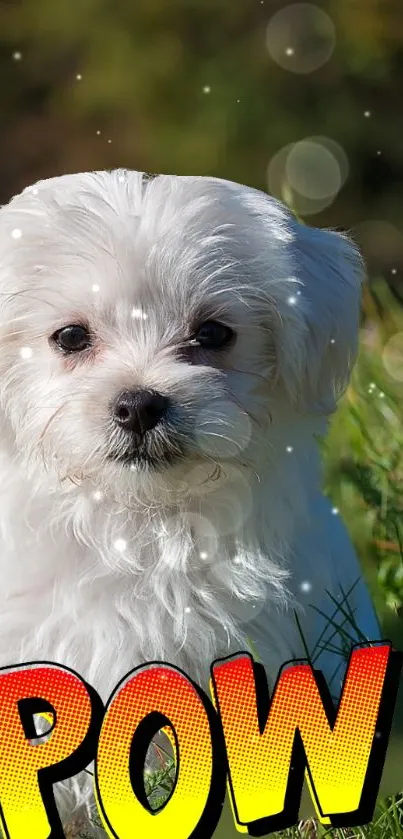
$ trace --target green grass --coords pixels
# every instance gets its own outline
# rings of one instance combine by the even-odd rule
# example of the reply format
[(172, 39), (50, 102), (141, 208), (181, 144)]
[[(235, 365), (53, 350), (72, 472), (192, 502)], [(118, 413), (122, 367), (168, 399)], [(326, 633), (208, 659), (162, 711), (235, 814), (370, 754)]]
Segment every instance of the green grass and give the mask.
[[(335, 417), (323, 448), (325, 467), (325, 488), (342, 514), (356, 547), (382, 623), (391, 635), (395, 645), (403, 647), (403, 621), (401, 617), (403, 605), (403, 382), (387, 374), (383, 362), (383, 354), (391, 336), (403, 331), (403, 311), (396, 306), (385, 285), (379, 282), (364, 300), (365, 321), (362, 331), (361, 349), (349, 389)], [(403, 358), (400, 374), (403, 378)]]

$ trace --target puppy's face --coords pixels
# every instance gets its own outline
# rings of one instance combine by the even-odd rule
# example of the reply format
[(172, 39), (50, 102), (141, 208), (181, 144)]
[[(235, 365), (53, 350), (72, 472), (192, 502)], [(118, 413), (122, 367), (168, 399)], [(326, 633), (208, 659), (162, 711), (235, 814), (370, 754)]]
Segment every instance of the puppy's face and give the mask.
[(351, 244), (337, 234), (303, 230), (277, 202), (250, 189), (216, 179), (161, 176), (149, 181), (137, 172), (107, 172), (51, 179), (25, 191), (0, 211), (0, 392), (4, 437), (29, 469), (78, 482), (85, 479), (111, 490), (119, 485), (137, 493), (145, 481), (157, 483), (162, 475), (184, 480), (190, 490), (198, 484), (202, 468), (204, 486), (229, 464), (257, 470), (262, 458), (261, 440), (269, 433), (270, 408), (280, 391), (293, 411), (326, 413), (333, 410), (336, 393), (346, 382), (356, 337), (359, 302), (359, 260)]

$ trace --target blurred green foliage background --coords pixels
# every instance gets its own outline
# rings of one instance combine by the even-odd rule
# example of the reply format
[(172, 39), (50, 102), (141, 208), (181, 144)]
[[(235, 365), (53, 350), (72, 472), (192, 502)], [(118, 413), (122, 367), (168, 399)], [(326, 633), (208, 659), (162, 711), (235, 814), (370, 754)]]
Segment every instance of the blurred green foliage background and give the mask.
[(403, 0), (324, 0), (315, 4), (260, 0), (0, 0), (0, 202), (39, 178), (75, 171), (124, 166), (152, 172), (217, 175), (269, 191), (289, 202), (305, 223), (349, 230), (361, 246), (368, 267), (369, 281), (363, 300), (361, 352), (352, 383), (336, 415), (324, 450), (327, 489), (347, 521), (375, 599), (384, 632), (403, 650), (403, 517), (403, 150)]
[[(403, 131), (401, 80), (403, 61), (403, 16), (400, 0), (324, 0), (302, 14), (305, 3), (289, 4), (279, 0), (113, 0), (2, 0), (0, 7), (0, 51), (1, 73), (0, 200), (37, 178), (63, 172), (123, 166), (152, 171), (216, 175), (268, 189), (267, 168), (274, 155), (287, 144), (319, 134), (339, 143), (347, 156), (349, 175), (340, 195), (313, 219), (319, 225), (351, 227), (373, 219), (398, 225), (402, 216), (400, 194), (403, 165), (400, 144)], [(383, 267), (403, 267), (403, 253), (396, 253), (401, 238), (395, 235), (393, 252)], [(282, 13), (273, 28), (269, 27), (278, 12)]]

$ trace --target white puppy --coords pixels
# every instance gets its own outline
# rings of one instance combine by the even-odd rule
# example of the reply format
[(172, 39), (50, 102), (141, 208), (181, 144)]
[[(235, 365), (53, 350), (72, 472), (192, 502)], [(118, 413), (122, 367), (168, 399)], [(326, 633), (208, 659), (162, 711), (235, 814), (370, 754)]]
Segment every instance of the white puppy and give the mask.
[[(295, 617), (296, 609), (308, 649), (313, 653), (327, 615), (345, 627), (339, 634), (331, 624), (324, 638), (333, 636), (332, 645), (354, 637), (354, 621), (371, 641), (380, 636), (371, 603), (343, 525), (322, 493), (318, 440), (348, 380), (357, 344), (363, 266), (354, 245), (343, 235), (302, 226), (278, 201), (250, 188), (214, 178), (157, 176), (122, 170), (71, 175), (47, 180), (25, 190), (0, 210), (0, 564), (0, 666), (35, 660), (54, 660), (78, 671), (106, 700), (120, 678), (139, 663), (159, 659), (178, 665), (205, 688), (213, 659), (247, 648), (261, 660), (272, 683), (282, 662), (306, 654)], [(316, 661), (329, 680), (341, 659), (325, 650)], [(350, 588), (349, 607), (334, 605)], [(337, 695), (341, 673), (332, 682)]]

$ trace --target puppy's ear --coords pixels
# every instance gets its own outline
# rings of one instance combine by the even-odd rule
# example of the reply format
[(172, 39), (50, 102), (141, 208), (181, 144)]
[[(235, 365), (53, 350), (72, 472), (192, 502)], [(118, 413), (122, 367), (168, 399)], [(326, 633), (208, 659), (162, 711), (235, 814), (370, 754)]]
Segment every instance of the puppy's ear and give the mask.
[(293, 221), (294, 228), (293, 257), (298, 293), (294, 292), (288, 298), (288, 312), (283, 311), (281, 335), (278, 350), (279, 373), (290, 396), (299, 409), (305, 412), (326, 415), (331, 414), (336, 408), (337, 401), (347, 386), (358, 348), (359, 325), (362, 284), (365, 277), (364, 265), (357, 247), (346, 235), (326, 230), (311, 228)]

